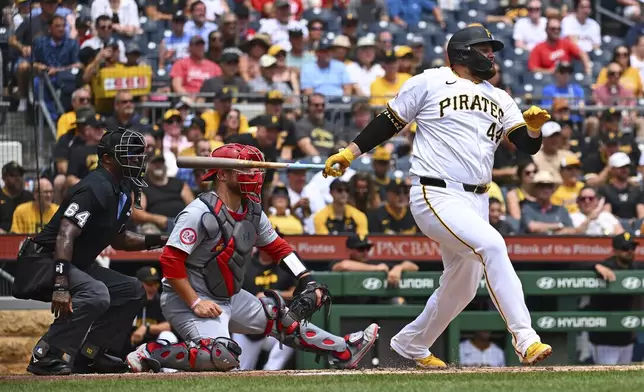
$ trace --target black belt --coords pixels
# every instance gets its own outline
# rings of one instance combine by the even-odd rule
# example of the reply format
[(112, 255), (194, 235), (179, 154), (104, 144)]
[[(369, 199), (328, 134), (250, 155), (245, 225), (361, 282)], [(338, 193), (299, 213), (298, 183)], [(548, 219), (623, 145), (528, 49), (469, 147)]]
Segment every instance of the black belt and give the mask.
[[(447, 188), (447, 185), (445, 181), (441, 179), (432, 178), (424, 177), (420, 177), (420, 184), (427, 186), (431, 186), (443, 188)], [(477, 194), (482, 194), (487, 193), (490, 187), (488, 184), (480, 185), (462, 184), (464, 191), (471, 192)]]

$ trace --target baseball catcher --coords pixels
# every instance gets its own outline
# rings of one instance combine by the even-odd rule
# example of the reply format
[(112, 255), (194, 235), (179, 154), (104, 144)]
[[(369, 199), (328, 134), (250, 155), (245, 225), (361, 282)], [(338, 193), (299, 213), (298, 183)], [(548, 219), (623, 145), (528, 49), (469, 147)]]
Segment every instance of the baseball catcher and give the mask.
[[(164, 316), (185, 341), (177, 344), (148, 343), (140, 346), (126, 357), (132, 372), (153, 371), (157, 372), (164, 368), (186, 371), (228, 371), (238, 367), (241, 350), (237, 343), (230, 339), (229, 332), (245, 334), (262, 334), (275, 337), (283, 344), (326, 357), (332, 366), (340, 368), (355, 368), (377, 339), (379, 326), (373, 323), (364, 330), (340, 338), (307, 322), (315, 312), (330, 303), (331, 298), (327, 287), (315, 281), (286, 241), (276, 234), (259, 203), (264, 177), (264, 169), (213, 169), (204, 174), (203, 181), (214, 181), (214, 191), (202, 194), (177, 216), (174, 228), (160, 258), (164, 279), (161, 303)], [(290, 307), (286, 307), (284, 300), (276, 291), (268, 290), (261, 299), (241, 289), (246, 269), (254, 247), (262, 249), (299, 281)], [(256, 147), (238, 144), (227, 144), (214, 150), (210, 156), (264, 162), (264, 156)]]

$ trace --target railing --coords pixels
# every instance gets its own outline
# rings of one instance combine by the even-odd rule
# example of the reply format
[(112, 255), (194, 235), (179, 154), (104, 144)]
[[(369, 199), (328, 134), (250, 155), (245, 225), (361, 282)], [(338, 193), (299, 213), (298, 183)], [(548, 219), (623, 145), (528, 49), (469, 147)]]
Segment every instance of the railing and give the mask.
[(623, 16), (616, 13), (614, 9), (612, 10), (606, 8), (601, 5), (601, 0), (596, 0), (595, 3), (596, 16), (596, 20), (601, 26), (603, 17), (608, 18), (630, 27), (634, 26), (634, 22)]

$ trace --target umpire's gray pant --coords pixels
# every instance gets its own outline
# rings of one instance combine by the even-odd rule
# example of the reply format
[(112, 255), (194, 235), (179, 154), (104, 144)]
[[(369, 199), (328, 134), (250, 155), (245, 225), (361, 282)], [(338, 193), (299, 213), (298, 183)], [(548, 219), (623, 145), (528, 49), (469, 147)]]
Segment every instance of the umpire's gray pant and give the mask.
[(116, 352), (120, 352), (127, 335), (131, 329), (132, 322), (142, 306), (146, 293), (141, 283), (135, 278), (126, 276), (113, 270), (102, 267), (95, 262), (84, 272), (72, 265), (69, 276), (73, 313), (64, 319), (57, 318), (43, 337), (44, 342), (73, 356), (77, 353), (84, 341), (97, 347)]

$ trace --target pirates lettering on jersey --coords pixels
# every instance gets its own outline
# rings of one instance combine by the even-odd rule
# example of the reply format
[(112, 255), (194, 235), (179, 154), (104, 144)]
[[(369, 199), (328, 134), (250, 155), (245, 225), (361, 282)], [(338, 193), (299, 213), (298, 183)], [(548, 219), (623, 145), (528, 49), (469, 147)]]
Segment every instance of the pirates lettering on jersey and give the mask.
[(460, 94), (442, 99), (439, 103), (440, 109), (440, 113), (439, 115), (441, 118), (445, 116), (446, 110), (451, 109), (455, 111), (460, 110), (464, 110), (481, 111), (489, 114), (500, 123), (502, 123), (504, 113), (503, 111), (496, 102), (492, 101), (486, 97), (477, 95)]

